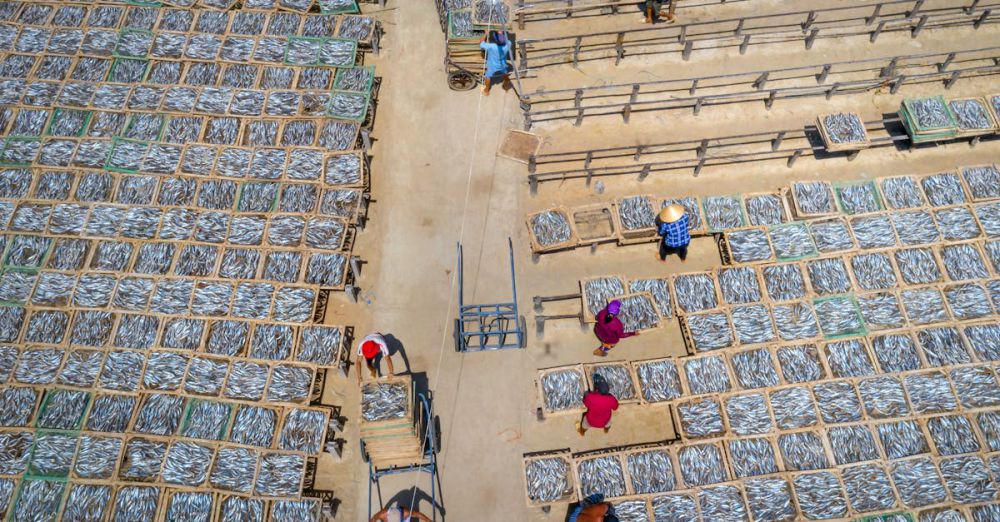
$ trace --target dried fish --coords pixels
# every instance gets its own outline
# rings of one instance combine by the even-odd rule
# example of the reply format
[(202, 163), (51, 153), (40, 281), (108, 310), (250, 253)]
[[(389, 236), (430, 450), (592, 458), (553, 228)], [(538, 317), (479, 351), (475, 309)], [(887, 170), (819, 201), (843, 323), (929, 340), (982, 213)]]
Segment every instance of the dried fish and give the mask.
[(10, 521), (31, 521), (45, 518), (43, 514), (53, 514), (58, 512), (67, 486), (65, 482), (60, 481), (36, 479), (26, 479), (22, 483), (9, 517)]
[(53, 382), (56, 377), (56, 373), (66, 351), (62, 349), (51, 348), (47, 349), (25, 349), (21, 354), (13, 376), (18, 382), (28, 384), (45, 384)]
[(176, 442), (169, 448), (162, 471), (162, 480), (168, 483), (190, 486), (198, 486), (205, 481), (214, 452), (208, 447), (189, 442)]
[(165, 436), (174, 434), (179, 427), (187, 401), (185, 397), (161, 394), (150, 394), (146, 399), (139, 411), (133, 428), (135, 432)]
[(929, 458), (920, 458), (911, 460), (901, 461), (893, 464), (892, 470), (893, 480), (902, 502), (909, 507), (920, 507), (937, 503), (947, 500), (947, 495), (939, 473)]
[(804, 223), (798, 222), (783, 224), (770, 227), (769, 232), (770, 238), (775, 254), (779, 260), (793, 260), (816, 255), (817, 249), (813, 242), (808, 229)]
[(993, 500), (997, 493), (997, 488), (990, 475), (989, 470), (981, 457), (975, 456), (959, 456), (940, 460), (939, 466), (942, 476), (955, 502), (962, 503), (968, 503), (985, 502)]
[(711, 520), (731, 522), (749, 521), (741, 490), (735, 486), (727, 485), (700, 490), (698, 495), (702, 514), (705, 520)]
[(295, 409), (288, 413), (283, 424), (279, 442), (280, 449), (316, 454), (321, 451), (327, 429), (326, 424), (326, 419), (321, 411)]
[(718, 446), (711, 444), (699, 444), (682, 447), (678, 451), (678, 462), (684, 483), (689, 487), (700, 486), (722, 482), (728, 479), (721, 452)]
[(182, 436), (208, 440), (223, 440), (230, 420), (232, 408), (230, 404), (196, 399), (192, 403), (182, 427)]
[[(127, 348), (146, 349), (152, 347), (156, 339), (160, 321), (157, 317), (134, 314), (122, 314), (114, 340), (114, 345)], [(110, 300), (110, 292), (114, 284), (113, 280), (108, 287), (108, 297)]]
[(637, 494), (645, 494), (665, 492), (675, 490), (676, 484), (672, 462), (668, 453), (664, 450), (650, 450), (641, 452), (629, 453), (626, 458), (629, 477), (631, 481), (633, 491)]
[(922, 364), (916, 350), (916, 346), (912, 338), (906, 334), (887, 334), (872, 338), (871, 346), (883, 372), (890, 373), (909, 371), (921, 368)]
[(211, 493), (191, 492), (176, 492), (170, 499), (169, 505), (167, 509), (166, 520), (173, 521), (178, 521), (207, 522), (211, 519), (213, 507), (213, 497)]
[[(1000, 518), (1000, 505), (996, 503), (973, 507), (971, 509), (973, 518), (975, 522), (988, 522)], [(962, 522), (960, 519), (958, 522)]]
[(829, 183), (820, 181), (816, 182), (796, 182), (792, 185), (792, 189), (798, 211), (803, 216), (830, 214), (837, 212), (833, 191)]
[(996, 451), (1000, 446), (1000, 412), (992, 411), (988, 411), (976, 414), (977, 423), (990, 451)]
[(671, 296), (669, 290), (669, 285), (667, 279), (640, 279), (630, 281), (629, 286), (629, 292), (635, 293), (640, 292), (648, 292), (653, 298), (656, 304), (657, 310), (661, 318), (673, 317), (673, 310)]
[(619, 497), (625, 494), (626, 488), (623, 468), (621, 459), (616, 455), (608, 455), (579, 461), (577, 465), (577, 473), (580, 483), (581, 496), (588, 496), (594, 493), (600, 493), (608, 497)]
[(755, 521), (788, 522), (795, 518), (795, 509), (792, 504), (791, 493), (788, 482), (782, 479), (753, 479), (744, 482), (749, 509)]
[(854, 241), (851, 236), (849, 228), (845, 220), (839, 219), (834, 220), (810, 221), (807, 225), (813, 241), (820, 253), (828, 253), (852, 250), (856, 246)]
[(112, 486), (82, 484), (74, 484), (66, 501), (61, 520), (69, 522), (83, 522), (95, 520), (103, 520), (110, 503), (112, 491)]
[(837, 194), (840, 205), (844, 212), (850, 215), (878, 212), (883, 209), (882, 204), (874, 184), (870, 182), (845, 185), (836, 189)]
[(989, 130), (995, 127), (993, 120), (983, 102), (978, 99), (973, 99), (951, 100), (948, 105), (954, 115), (960, 129), (965, 130)]
[(877, 293), (857, 296), (858, 305), (865, 324), (870, 330), (878, 330), (900, 328), (906, 323), (896, 295), (891, 293)]
[(795, 429), (815, 425), (818, 421), (812, 396), (807, 387), (792, 387), (770, 392), (770, 398), (771, 408), (774, 414), (777, 425), (780, 429)]
[(613, 297), (623, 295), (625, 292), (624, 284), (621, 278), (615, 277), (605, 277), (603, 278), (596, 278), (588, 280), (583, 283), (583, 291), (585, 303), (591, 314), (595, 316), (602, 310)]
[(747, 389), (761, 388), (778, 385), (779, 379), (771, 358), (770, 352), (766, 349), (758, 349), (738, 353), (731, 356), (731, 361), (735, 376), (741, 386)]
[(897, 286), (897, 280), (890, 259), (886, 253), (873, 253), (856, 255), (851, 258), (851, 265), (856, 280), (861, 288), (867, 290), (888, 289)]
[(844, 486), (852, 508), (858, 512), (868, 512), (893, 508), (896, 504), (895, 496), (887, 474), (882, 467), (874, 464), (867, 464), (845, 468), (842, 472)]
[(722, 420), (721, 410), (718, 402), (711, 399), (698, 400), (677, 405), (677, 410), (684, 433), (688, 438), (702, 438), (722, 435), (725, 431)]
[(924, 199), (921, 191), (913, 177), (906, 176), (901, 177), (896, 177), (886, 178), (881, 181), (881, 191), (890, 207), (894, 209), (903, 209), (921, 207), (924, 203)]
[(101, 385), (104, 389), (123, 391), (133, 391), (137, 389), (145, 360), (143, 353), (131, 351), (116, 350), (109, 353), (104, 363), (100, 378)]
[(827, 435), (837, 465), (843, 465), (872, 460), (876, 460), (880, 457), (873, 434), (868, 427), (861, 425), (850, 425), (852, 426), (834, 427), (828, 428)]
[(826, 337), (835, 337), (857, 333), (863, 329), (863, 322), (856, 302), (853, 297), (831, 297), (815, 300), (815, 307), (816, 315), (823, 333)]
[(747, 197), (744, 202), (745, 203), (748, 220), (750, 225), (754, 226), (769, 225), (775, 225), (786, 221), (787, 217), (784, 209), (784, 205), (780, 196), (776, 194), (765, 194), (761, 195)]
[(773, 253), (766, 232), (761, 229), (748, 229), (732, 231), (726, 234), (726, 239), (733, 261), (740, 263), (749, 263), (767, 260), (773, 258)]
[(569, 481), (570, 466), (567, 460), (560, 457), (552, 457), (549, 458), (526, 459), (524, 463), (528, 492), (528, 496), (532, 503), (540, 504), (558, 501), (569, 495), (571, 491), (571, 485)]
[(35, 425), (41, 428), (68, 430), (76, 429), (81, 424), (85, 410), (90, 401), (90, 394), (86, 392), (61, 389), (54, 389), (46, 392), (43, 406)]
[(649, 329), (658, 326), (659, 322), (659, 316), (655, 306), (652, 300), (649, 296), (638, 294), (620, 298), (621, 306), (621, 310), (618, 316), (622, 322), (626, 331), (634, 332)]
[(858, 217), (850, 219), (851, 230), (858, 243), (859, 247), (863, 249), (882, 248), (891, 247), (897, 245), (897, 237), (891, 221), (888, 216), (875, 215), (868, 217)]
[(813, 338), (819, 336), (819, 327), (816, 316), (807, 303), (796, 302), (784, 305), (776, 305), (772, 307), (772, 315), (780, 337), (784, 340), (790, 341)]
[(125, 486), (120, 489), (116, 495), (114, 512), (112, 522), (151, 522), (154, 518), (157, 510), (160, 488), (139, 486)]
[(742, 227), (746, 225), (746, 220), (743, 214), (740, 198), (733, 196), (710, 196), (703, 198), (702, 203), (705, 213), (705, 218), (709, 229), (713, 231), (719, 231)]
[[(666, 401), (679, 397), (682, 393), (676, 365), (673, 360), (661, 360), (641, 363), (634, 363), (639, 386), (644, 400), (651, 403)], [(575, 398), (567, 395), (566, 398), (575, 402), (571, 403), (578, 405), (582, 397), (582, 391)]]
[(267, 381), (268, 369), (266, 365), (250, 363), (246, 362), (234, 361), (230, 371), (224, 394), (227, 398), (233, 398), (251, 400), (259, 400), (263, 395), (264, 389)]
[(686, 317), (686, 323), (696, 351), (707, 351), (732, 346), (734, 341), (733, 332), (725, 313), (704, 313)]
[(543, 247), (560, 244), (570, 240), (572, 234), (568, 219), (563, 212), (556, 210), (552, 210), (539, 213), (533, 216), (531, 220), (531, 227), (535, 240)]
[(92, 431), (124, 433), (133, 415), (137, 401), (135, 397), (123, 395), (98, 395), (89, 413), (85, 429)]
[(858, 388), (867, 413), (870, 417), (877, 418), (900, 417), (909, 413), (909, 408), (907, 404), (902, 385), (898, 379), (891, 377), (877, 377), (859, 381)]
[(305, 462), (303, 456), (291, 454), (266, 453), (262, 456), (254, 493), (264, 496), (299, 496), (302, 479), (305, 471)]
[(815, 345), (795, 346), (783, 347), (776, 350), (784, 379), (790, 383), (797, 383), (818, 380), (825, 376), (825, 372), (819, 360), (818, 352)]
[(193, 350), (201, 346), (201, 340), (204, 329), (204, 321), (196, 319), (174, 318), (167, 321), (160, 345), (166, 348)]
[(996, 324), (984, 324), (967, 326), (963, 330), (966, 338), (980, 360), (987, 361), (996, 361), (1000, 360), (1000, 325)]
[[(221, 489), (243, 493), (248, 493), (252, 490), (254, 475), (257, 467), (258, 455), (256, 451), (243, 448), (224, 447), (219, 449), (217, 457), (213, 465), (209, 479), (212, 486)], [(234, 499), (239, 497), (230, 497)]]
[(950, 373), (951, 378), (962, 405), (967, 408), (976, 408), (991, 407), (1000, 404), (1000, 389), (991, 371), (985, 367), (954, 368)]
[(732, 396), (725, 400), (726, 412), (730, 427), (735, 434), (744, 435), (763, 434), (771, 431), (773, 426), (764, 394), (753, 394)]
[(192, 394), (213, 395), (218, 395), (222, 388), (228, 369), (228, 361), (198, 357), (193, 357), (191, 361), (185, 382), (185, 391)]
[(894, 227), (898, 233), (900, 241), (905, 245), (916, 245), (934, 243), (940, 239), (940, 234), (930, 213), (926, 211), (909, 211), (907, 212), (899, 212), (892, 215)]
[(369, 382), (362, 387), (362, 417), (369, 422), (377, 422), (391, 419), (404, 418), (408, 412), (408, 391), (405, 383), (383, 382)]
[(687, 522), (698, 519), (697, 506), (693, 497), (687, 494), (678, 494), (674, 495), (665, 495), (653, 498), (652, 503), (655, 522)]
[(816, 384), (813, 389), (817, 406), (824, 422), (830, 424), (852, 422), (861, 420), (862, 416), (861, 404), (852, 384), (847, 381), (832, 381)]
[(237, 411), (230, 434), (230, 440), (237, 443), (261, 447), (270, 447), (273, 440), (277, 422), (277, 415), (275, 411), (267, 408), (252, 406), (242, 406)]
[[(680, 309), (687, 313), (691, 313), (715, 308), (719, 305), (716, 297), (715, 282), (709, 274), (701, 273), (683, 274), (674, 277), (674, 289)], [(620, 292), (612, 295), (619, 295), (624, 292)], [(603, 280), (606, 285), (608, 280)]]
[(159, 476), (162, 463), (167, 451), (167, 443), (138, 438), (134, 438), (128, 441), (125, 447), (125, 455), (119, 475), (127, 480), (148, 481), (156, 480)]
[(950, 411), (957, 408), (957, 404), (948, 382), (944, 374), (939, 372), (930, 372), (932, 373), (907, 375), (904, 379), (907, 392), (914, 411), (921, 413), (934, 413)]
[(969, 244), (943, 245), (940, 251), (942, 261), (949, 278), (958, 281), (976, 279), (983, 279), (989, 277), (986, 266), (980, 253), (975, 247)]
[(960, 207), (954, 207), (934, 211), (934, 215), (940, 230), (944, 239), (952, 241), (973, 239), (980, 236), (982, 232), (972, 213), (968, 208)]
[(826, 357), (831, 371), (835, 377), (857, 377), (877, 374), (864, 344), (858, 339), (850, 339), (843, 341), (833, 342), (826, 344)]
[(988, 237), (996, 237), (1000, 236), (1000, 203), (995, 202), (993, 203), (981, 204), (975, 207), (975, 211), (981, 225), (986, 233)]
[(944, 206), (965, 203), (966, 199), (965, 192), (957, 175), (953, 173), (942, 173), (934, 175), (928, 176), (921, 179), (921, 185), (926, 195), (927, 199), (932, 206)]
[[(319, 513), (319, 499), (295, 500), (278, 500), (274, 501), (271, 513), (271, 519), (277, 522), (319, 522), (321, 519)], [(328, 0), (319, 0), (322, 2)]]
[(801, 270), (798, 265), (792, 264), (781, 264), (777, 265), (764, 266), (762, 273), (766, 288), (771, 299), (778, 301), (784, 301), (803, 298), (806, 290), (804, 278)]
[(824, 116), (822, 121), (823, 127), (831, 142), (836, 144), (855, 143), (867, 143), (867, 133), (864, 124), (856, 113), (837, 113)]
[(894, 255), (901, 274), (904, 281), (909, 284), (924, 284), (938, 281), (942, 278), (941, 271), (930, 249), (924, 248), (897, 250)]
[(747, 267), (721, 268), (718, 273), (719, 284), (721, 289), (724, 301), (728, 304), (743, 304), (761, 301), (761, 292), (758, 277), (754, 269)]
[(691, 395), (697, 395), (709, 393), (722, 393), (730, 390), (731, 386), (725, 362), (721, 356), (708, 356), (699, 358), (685, 360), (684, 369)]
[(973, 200), (983, 200), (1000, 198), (1000, 171), (994, 165), (988, 165), (977, 167), (967, 167), (962, 169), (962, 174), (970, 190)]
[(836, 476), (830, 472), (823, 472), (799, 475), (793, 478), (795, 492), (802, 514), (809, 519), (824, 519), (845, 517), (847, 513), (847, 505), (839, 482)]
[(76, 476), (87, 479), (108, 479), (113, 475), (122, 447), (122, 439), (90, 436), (80, 436), (79, 448), (73, 470)]
[(972, 362), (967, 349), (956, 328), (946, 327), (942, 328), (932, 328), (919, 331), (917, 337), (926, 360), (930, 366), (942, 366)]
[(506, 3), (499, 0), (476, 0), (474, 7), (475, 20), (486, 25), (503, 27), (507, 25), (509, 21), (510, 9)]
[(729, 441), (728, 446), (730, 458), (736, 477), (740, 478), (777, 473), (778, 469), (773, 446), (766, 438), (750, 438), (748, 439), (737, 439)]
[(851, 282), (847, 272), (846, 267), (842, 259), (838, 258), (827, 258), (808, 262), (807, 266), (813, 290), (820, 295), (848, 293), (851, 289)]
[(209, 329), (209, 336), (206, 351), (215, 354), (234, 356), (241, 354), (246, 346), (249, 335), (249, 324), (245, 322), (225, 320), (213, 322)]
[(963, 416), (953, 415), (932, 418), (927, 421), (927, 427), (934, 442), (937, 452), (941, 455), (952, 455), (964, 453), (976, 452), (980, 451), (980, 445), (973, 431), (972, 426), (968, 419)]
[(286, 402), (301, 402), (308, 398), (312, 391), (313, 379), (313, 371), (307, 368), (285, 364), (278, 364), (271, 373), (271, 381), (267, 389), (267, 400), (271, 402), (281, 401)]
[(29, 471), (32, 475), (48, 477), (66, 477), (69, 473), (72, 461), (76, 451), (77, 436), (55, 433), (43, 432), (38, 434), (32, 453)]
[(626, 500), (612, 503), (612, 509), (621, 522), (651, 522), (648, 513), (648, 508), (646, 500)]

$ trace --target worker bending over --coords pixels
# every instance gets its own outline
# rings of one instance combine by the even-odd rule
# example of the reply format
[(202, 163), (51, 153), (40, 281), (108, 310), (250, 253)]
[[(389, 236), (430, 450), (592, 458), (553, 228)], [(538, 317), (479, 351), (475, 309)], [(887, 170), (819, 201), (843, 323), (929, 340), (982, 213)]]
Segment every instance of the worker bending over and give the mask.
[(623, 338), (639, 335), (638, 332), (625, 332), (623, 322), (617, 317), (621, 307), (621, 302), (617, 300), (612, 300), (608, 305), (597, 314), (594, 329), (595, 334), (601, 343), (601, 346), (594, 351), (594, 355), (601, 356), (607, 356), (608, 352)]
[(506, 58), (509, 54), (510, 44), (505, 31), (489, 31), (484, 37), (479, 47), (485, 52), (486, 64), (486, 71), (484, 76), (483, 95), (488, 96), (492, 85), (502, 81), (503, 90), (508, 90), (512, 87), (509, 78), (509, 70)]
[(391, 505), (385, 508), (374, 515), (370, 522), (433, 522), (430, 518), (416, 511), (401, 507), (394, 501)]
[(583, 437), (589, 428), (602, 428), (606, 434), (610, 430), (612, 412), (618, 409), (619, 404), (616, 398), (611, 394), (609, 384), (601, 374), (594, 374), (593, 379), (595, 391), (590, 391), (584, 394), (583, 403), (587, 409), (577, 426), (578, 433)]
[(660, 259), (665, 261), (667, 256), (671, 253), (676, 252), (682, 261), (686, 259), (687, 251), (691, 238), (689, 227), (689, 217), (684, 206), (677, 204), (671, 204), (661, 210), (657, 218), (658, 224), (658, 234), (663, 237), (660, 247)]
[(385, 360), (388, 368), (388, 376), (392, 377), (394, 374), (393, 364), (389, 354), (388, 346), (382, 334), (378, 333), (372, 333), (361, 340), (358, 347), (355, 364), (358, 368), (358, 383), (361, 384), (362, 378), (360, 368), (361, 359), (363, 358), (373, 379), (378, 378), (378, 369), (380, 361)]

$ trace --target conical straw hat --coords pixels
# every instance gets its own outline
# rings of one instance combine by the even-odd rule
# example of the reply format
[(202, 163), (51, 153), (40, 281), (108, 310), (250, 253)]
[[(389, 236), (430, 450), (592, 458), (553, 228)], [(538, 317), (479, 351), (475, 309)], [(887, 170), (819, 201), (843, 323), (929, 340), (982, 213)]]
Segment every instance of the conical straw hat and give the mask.
[(686, 211), (682, 205), (676, 204), (672, 204), (660, 210), (659, 219), (665, 223), (671, 223), (680, 220), (684, 215)]

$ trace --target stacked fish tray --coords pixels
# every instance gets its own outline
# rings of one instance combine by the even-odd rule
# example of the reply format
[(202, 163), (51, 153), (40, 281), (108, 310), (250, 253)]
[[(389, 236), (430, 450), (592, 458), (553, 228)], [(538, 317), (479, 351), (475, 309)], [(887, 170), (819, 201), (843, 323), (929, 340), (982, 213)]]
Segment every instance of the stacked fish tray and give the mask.
[[(801, 207), (817, 216), (774, 226), (746, 227), (725, 231), (731, 263), (708, 271), (674, 275), (669, 282), (671, 309), (680, 319), (691, 356), (550, 368), (539, 372), (542, 405), (570, 414), (584, 411), (577, 397), (595, 372), (603, 372), (625, 407), (668, 407), (677, 420), (680, 442), (634, 451), (628, 447), (589, 454), (526, 455), (524, 469), (530, 506), (541, 506), (576, 500), (596, 491), (607, 494), (623, 520), (977, 520), (1000, 520), (1000, 223), (1000, 171), (992, 164), (921, 176), (896, 176), (843, 185), (803, 187)], [(631, 285), (623, 275), (595, 278), (589, 299), (596, 302)]]
[(404, 466), (421, 462), (424, 457), (424, 446), (421, 438), (422, 424), (417, 417), (412, 381), (407, 375), (367, 382), (362, 386), (360, 435), (368, 458), (377, 468), (396, 466)]
[(941, 95), (927, 98), (907, 99), (902, 102), (899, 112), (900, 118), (914, 143), (918, 143), (948, 139), (956, 136), (958, 131), (958, 123), (949, 106)]
[(143, 2), (6, 2), (0, 5), (0, 230), (0, 516), (20, 520), (48, 512), (53, 519), (182, 520), (320, 520), (322, 507), (314, 497), (316, 463), (330, 436), (330, 409), (320, 402), (325, 373), (343, 367), (351, 327), (322, 324), (322, 301), (350, 284), (348, 261), (367, 185), (366, 154), (358, 145), (359, 130), (369, 111), (373, 68), (357, 67), (358, 42), (345, 36), (341, 0), (318, 1), (321, 12), (305, 13), (314, 2), (246, 0), (233, 9), (234, 1), (166, 2), (182, 9)]
[(823, 139), (826, 150), (833, 152), (856, 150), (866, 148), (871, 144), (864, 122), (857, 113), (839, 113), (820, 116), (817, 121), (817, 126)]

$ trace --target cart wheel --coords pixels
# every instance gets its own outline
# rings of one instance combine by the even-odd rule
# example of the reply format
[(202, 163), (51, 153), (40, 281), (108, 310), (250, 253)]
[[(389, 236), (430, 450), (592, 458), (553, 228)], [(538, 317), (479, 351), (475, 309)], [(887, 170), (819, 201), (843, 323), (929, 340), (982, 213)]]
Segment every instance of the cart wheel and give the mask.
[(455, 91), (465, 91), (473, 89), (478, 83), (478, 79), (471, 73), (463, 71), (450, 72), (448, 76), (448, 83), (450, 88)]

